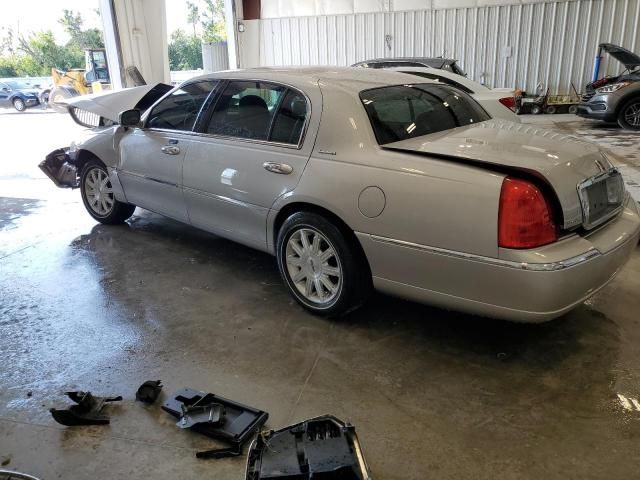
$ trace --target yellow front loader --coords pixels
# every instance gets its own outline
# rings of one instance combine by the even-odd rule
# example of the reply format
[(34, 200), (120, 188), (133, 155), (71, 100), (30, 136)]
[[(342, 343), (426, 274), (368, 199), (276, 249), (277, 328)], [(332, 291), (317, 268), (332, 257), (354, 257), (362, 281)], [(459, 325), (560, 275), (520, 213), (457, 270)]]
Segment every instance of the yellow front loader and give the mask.
[(72, 69), (65, 72), (52, 68), (53, 87), (49, 93), (48, 100), (48, 104), (55, 110), (62, 113), (67, 111), (66, 104), (67, 100), (73, 97), (93, 93), (97, 93), (101, 91), (110, 89), (110, 77), (106, 57), (106, 53), (104, 49), (85, 49), (85, 69)]

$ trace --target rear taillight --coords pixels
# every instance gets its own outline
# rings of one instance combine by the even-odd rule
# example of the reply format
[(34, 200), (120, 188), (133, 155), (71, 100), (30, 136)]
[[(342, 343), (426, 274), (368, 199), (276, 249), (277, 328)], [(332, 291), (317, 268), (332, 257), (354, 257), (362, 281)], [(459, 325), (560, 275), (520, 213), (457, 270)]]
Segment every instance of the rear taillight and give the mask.
[(511, 110), (514, 111), (516, 110), (516, 100), (514, 96), (510, 96), (508, 97), (504, 97), (499, 99), (499, 102)]
[(554, 242), (558, 238), (556, 226), (553, 218), (551, 206), (541, 191), (532, 183), (524, 180), (508, 177), (503, 180), (500, 197), (498, 221), (498, 245), (503, 248), (520, 249), (533, 248)]

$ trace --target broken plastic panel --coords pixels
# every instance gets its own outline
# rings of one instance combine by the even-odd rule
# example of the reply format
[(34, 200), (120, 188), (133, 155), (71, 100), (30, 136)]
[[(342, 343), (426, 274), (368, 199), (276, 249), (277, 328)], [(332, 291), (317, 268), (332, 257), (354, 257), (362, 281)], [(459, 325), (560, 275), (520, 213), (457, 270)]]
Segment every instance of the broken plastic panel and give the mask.
[(138, 389), (136, 393), (136, 399), (145, 403), (150, 404), (154, 403), (158, 397), (162, 389), (163, 385), (161, 384), (161, 380), (152, 381), (148, 380), (143, 383)]
[(283, 429), (261, 434), (252, 444), (249, 450), (246, 474), (246, 480), (286, 479), (293, 480), (331, 479), (336, 480), (371, 480), (369, 472), (354, 427), (330, 415), (326, 415), (308, 420)]
[(72, 162), (67, 149), (56, 149), (47, 155), (44, 161), (39, 164), (39, 168), (53, 181), (55, 185), (61, 188), (79, 188), (79, 181), (77, 168)]
[(119, 401), (123, 400), (121, 396), (113, 397), (98, 397), (94, 396), (89, 392), (75, 391), (77, 392), (66, 392), (66, 395), (77, 405), (73, 405), (66, 409), (50, 409), (50, 412), (56, 422), (66, 426), (93, 425), (102, 425), (109, 424), (110, 420), (108, 416), (101, 414), (101, 412), (106, 403)]
[(218, 449), (196, 453), (197, 458), (218, 458), (242, 455), (242, 447), (264, 424), (268, 418), (268, 413), (213, 394), (189, 389), (183, 389), (174, 393), (162, 407), (168, 413), (179, 419), (191, 417), (185, 421), (189, 424), (188, 428), (207, 436), (230, 444), (230, 448)]

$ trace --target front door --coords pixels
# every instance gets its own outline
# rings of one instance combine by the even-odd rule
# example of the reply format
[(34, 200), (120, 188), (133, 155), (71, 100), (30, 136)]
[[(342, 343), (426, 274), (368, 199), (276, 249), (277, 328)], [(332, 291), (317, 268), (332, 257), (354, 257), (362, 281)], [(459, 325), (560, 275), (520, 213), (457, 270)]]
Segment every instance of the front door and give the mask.
[(136, 128), (122, 138), (120, 145), (120, 162), (118, 174), (128, 201), (136, 205), (187, 223), (188, 217), (182, 191), (182, 173), (185, 156), (194, 137), (193, 130), (196, 120), (204, 103), (215, 87), (218, 81), (201, 81), (186, 85), (174, 91), (154, 106), (145, 120), (144, 128)]
[[(310, 88), (306, 95), (285, 85), (251, 80), (233, 80), (228, 83), (216, 102), (203, 117), (200, 127), (201, 136), (192, 142), (185, 161), (184, 172), (184, 190), (187, 207), (192, 224), (256, 248), (266, 249), (266, 221), (269, 210), (277, 198), (295, 188), (310, 156), (320, 115), (321, 98), (318, 86)], [(316, 110), (311, 110), (311, 104), (318, 106)]]

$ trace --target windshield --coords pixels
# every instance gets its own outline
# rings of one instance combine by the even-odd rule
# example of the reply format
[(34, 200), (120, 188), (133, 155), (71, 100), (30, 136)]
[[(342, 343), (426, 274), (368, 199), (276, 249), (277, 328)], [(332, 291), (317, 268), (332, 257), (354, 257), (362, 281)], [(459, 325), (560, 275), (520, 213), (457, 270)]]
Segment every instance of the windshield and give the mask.
[(377, 88), (361, 92), (360, 96), (371, 122), (377, 141), (381, 145), (477, 123), (490, 119), (490, 117), (479, 104), (464, 92), (446, 85), (428, 84), (417, 84), (415, 85), (402, 85)]

